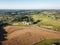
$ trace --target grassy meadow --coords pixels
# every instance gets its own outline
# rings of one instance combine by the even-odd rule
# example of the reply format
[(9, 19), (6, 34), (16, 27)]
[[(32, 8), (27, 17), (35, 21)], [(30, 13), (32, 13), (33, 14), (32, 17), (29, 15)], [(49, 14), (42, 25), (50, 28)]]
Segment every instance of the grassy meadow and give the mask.
[(45, 40), (35, 44), (36, 45), (53, 45), (55, 43), (59, 43), (60, 45), (60, 39), (48, 39), (50, 40)]
[(36, 24), (38, 26), (42, 28), (51, 29), (52, 30), (56, 30), (60, 31), (60, 19), (57, 19), (57, 20), (52, 17), (53, 16), (48, 17), (47, 15), (32, 15), (32, 16), (35, 21), (40, 20), (40, 22)]

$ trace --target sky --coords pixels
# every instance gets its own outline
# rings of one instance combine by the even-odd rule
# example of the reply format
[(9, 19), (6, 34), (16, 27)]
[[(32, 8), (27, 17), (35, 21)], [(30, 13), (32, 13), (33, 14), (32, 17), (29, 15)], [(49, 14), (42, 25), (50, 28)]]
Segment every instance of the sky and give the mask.
[(60, 0), (0, 0), (0, 9), (60, 9)]

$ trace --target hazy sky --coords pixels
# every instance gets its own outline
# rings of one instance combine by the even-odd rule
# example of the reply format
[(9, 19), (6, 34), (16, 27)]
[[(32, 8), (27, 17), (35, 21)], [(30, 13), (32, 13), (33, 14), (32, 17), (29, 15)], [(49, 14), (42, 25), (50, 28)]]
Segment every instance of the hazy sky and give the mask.
[(60, 0), (0, 0), (0, 9), (60, 9)]

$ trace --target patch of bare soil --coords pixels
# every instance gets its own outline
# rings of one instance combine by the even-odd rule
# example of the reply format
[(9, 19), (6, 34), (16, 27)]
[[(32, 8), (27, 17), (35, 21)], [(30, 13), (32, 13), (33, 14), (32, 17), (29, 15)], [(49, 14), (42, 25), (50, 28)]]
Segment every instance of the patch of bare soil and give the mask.
[(3, 45), (32, 45), (43, 40), (50, 39), (60, 39), (60, 32), (56, 31), (53, 31), (42, 29), (38, 27), (27, 27), (21, 26), (23, 27), (17, 26), (9, 26), (5, 27), (5, 28), (8, 33), (7, 39), (9, 39), (5, 41), (4, 40)]

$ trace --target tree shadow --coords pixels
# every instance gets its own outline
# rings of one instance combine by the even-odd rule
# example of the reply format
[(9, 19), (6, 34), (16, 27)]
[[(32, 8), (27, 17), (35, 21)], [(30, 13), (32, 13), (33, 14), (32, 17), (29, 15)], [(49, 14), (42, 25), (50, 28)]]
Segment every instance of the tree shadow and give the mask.
[(6, 24), (0, 24), (0, 45), (2, 45), (2, 42), (8, 39), (6, 39), (7, 33), (4, 28), (4, 27), (8, 25)]

